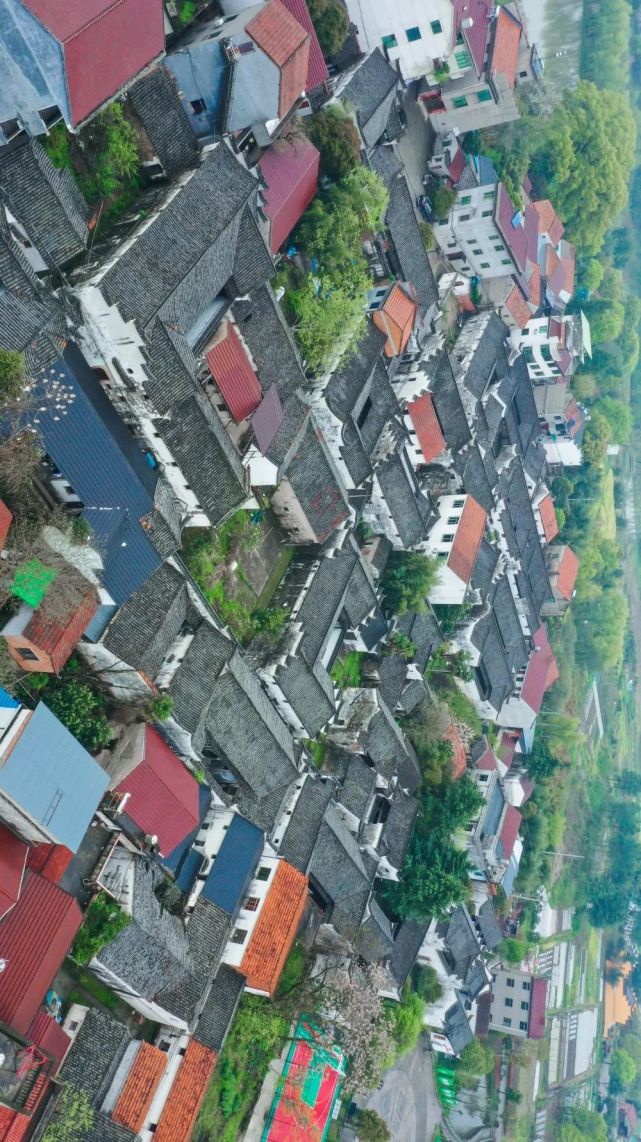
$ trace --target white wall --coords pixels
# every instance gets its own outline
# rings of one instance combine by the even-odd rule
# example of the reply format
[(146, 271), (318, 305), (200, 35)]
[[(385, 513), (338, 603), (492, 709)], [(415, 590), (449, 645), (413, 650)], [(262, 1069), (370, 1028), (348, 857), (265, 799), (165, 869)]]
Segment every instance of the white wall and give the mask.
[[(392, 35), (396, 36), (396, 46), (387, 47), (388, 58), (395, 64), (398, 60), (404, 80), (416, 78), (432, 71), (434, 59), (449, 58), (452, 43), (453, 9), (450, 0), (347, 0), (347, 7), (351, 21), (357, 26), (361, 48), (367, 52), (379, 48), (383, 50), (383, 37)], [(421, 38), (413, 42), (408, 41), (406, 30), (415, 27), (419, 28)], [(433, 32), (430, 23), (439, 21), (442, 31)]]
[(457, 199), (446, 222), (435, 224), (434, 231), (438, 242), (446, 257), (459, 253), (464, 255), (463, 260), (455, 260), (456, 269), (476, 274), (480, 279), (512, 275), (516, 270), (509, 250), (494, 219), (497, 186), (486, 185), (458, 191)]

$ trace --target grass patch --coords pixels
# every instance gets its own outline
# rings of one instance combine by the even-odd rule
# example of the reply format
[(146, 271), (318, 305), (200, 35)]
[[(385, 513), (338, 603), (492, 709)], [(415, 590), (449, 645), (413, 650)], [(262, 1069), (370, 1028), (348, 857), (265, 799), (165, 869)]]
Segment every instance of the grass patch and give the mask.
[(551, 849), (557, 849), (561, 847), (565, 828), (565, 817), (562, 812), (558, 811), (552, 814), (549, 823), (549, 831), (548, 836)]
[(327, 741), (323, 735), (319, 735), (318, 739), (304, 739), (304, 744), (309, 751), (311, 756), (312, 762), (317, 769), (322, 769), (326, 756), (328, 745)]
[(349, 651), (343, 659), (337, 659), (332, 668), (330, 675), (333, 681), (342, 689), (353, 687), (360, 687), (362, 679), (362, 661), (365, 656), (362, 652), (354, 651)]
[(126, 928), (131, 921), (131, 916), (124, 912), (114, 900), (101, 890), (92, 900), (85, 915), (84, 921), (73, 943), (73, 956), (79, 964), (86, 965), (106, 945), (114, 940), (118, 934)]
[(475, 736), (482, 736), (482, 721), (471, 701), (458, 686), (451, 675), (436, 672), (433, 677), (433, 685), (438, 694), (447, 705), (453, 720), (465, 724)]
[(278, 997), (286, 995), (301, 983), (306, 971), (306, 956), (302, 944), (296, 942), (292, 948), (285, 963), (278, 986), (277, 993)]

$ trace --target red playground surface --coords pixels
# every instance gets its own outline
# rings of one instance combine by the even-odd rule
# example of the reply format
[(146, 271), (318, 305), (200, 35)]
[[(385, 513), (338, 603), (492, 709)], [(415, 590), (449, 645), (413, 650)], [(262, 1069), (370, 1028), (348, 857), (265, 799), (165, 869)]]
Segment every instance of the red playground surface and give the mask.
[(326, 1134), (344, 1073), (343, 1054), (337, 1048), (329, 1049), (314, 1042), (315, 1034), (309, 1023), (301, 1023), (296, 1032), (303, 1037), (294, 1040), (285, 1066), (283, 1079), (276, 1094), (267, 1126), (263, 1135), (263, 1142), (322, 1142)]

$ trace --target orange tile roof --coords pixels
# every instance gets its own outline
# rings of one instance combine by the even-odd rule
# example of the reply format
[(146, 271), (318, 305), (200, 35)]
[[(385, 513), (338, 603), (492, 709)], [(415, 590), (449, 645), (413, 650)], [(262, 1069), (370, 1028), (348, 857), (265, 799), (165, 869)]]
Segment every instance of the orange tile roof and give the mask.
[(217, 1059), (216, 1053), (192, 1039), (188, 1045), (171, 1092), (163, 1110), (154, 1135), (154, 1142), (181, 1142), (190, 1138)]
[(538, 307), (541, 303), (542, 295), (542, 279), (540, 266), (536, 263), (528, 262), (526, 274), (528, 280), (529, 296), (531, 302)]
[(579, 559), (570, 547), (566, 545), (563, 548), (561, 558), (558, 567), (558, 576), (556, 584), (556, 589), (563, 598), (570, 600), (572, 597), (580, 564)]
[(415, 400), (408, 403), (407, 410), (415, 430), (416, 434), (425, 462), (429, 464), (444, 451), (446, 446), (431, 394), (427, 392)]
[(297, 933), (301, 918), (308, 899), (308, 881), (304, 875), (285, 861), (281, 860), (239, 969), (247, 978), (247, 986), (268, 993), (271, 998), (274, 994), (287, 957)]
[(630, 1018), (634, 1010), (628, 1001), (625, 992), (625, 980), (630, 973), (632, 965), (628, 962), (623, 964), (619, 962), (615, 963), (609, 961), (605, 966), (610, 968), (617, 967), (623, 971), (623, 977), (617, 979), (615, 985), (606, 981), (604, 988), (604, 1030), (607, 1035), (614, 1024), (625, 1026)]
[(455, 781), (460, 778), (467, 772), (467, 761), (465, 748), (460, 734), (454, 720), (453, 719), (443, 735), (443, 740), (449, 741), (452, 745), (453, 749), (452, 768), (452, 776)]
[(417, 309), (416, 300), (397, 282), (389, 293), (383, 306), (374, 312), (373, 317), (374, 323), (388, 338), (385, 347), (385, 354), (389, 357), (400, 355), (404, 350), (411, 335), (416, 317)]
[(548, 198), (543, 200), (535, 201), (531, 204), (536, 211), (539, 217), (539, 231), (541, 234), (548, 235), (553, 244), (557, 246), (564, 233), (564, 227), (555, 210), (552, 203)]
[(549, 690), (554, 683), (560, 678), (560, 672), (556, 658), (553, 655), (549, 663), (548, 670), (545, 682), (545, 691)]
[(546, 541), (551, 542), (558, 533), (559, 530), (552, 496), (548, 493), (538, 504), (538, 509)]
[(279, 114), (281, 118), (289, 111), (306, 86), (309, 59), (310, 37), (306, 30), (279, 0), (269, 0), (258, 13), (247, 25), (245, 30), (262, 50), (279, 68), (281, 73), (279, 103)]
[(3, 1105), (0, 1105), (0, 1142), (20, 1142), (25, 1137), (32, 1124), (32, 1119), (30, 1115), (25, 1115), (11, 1109)]
[(95, 588), (88, 586), (82, 598), (72, 603), (70, 611), (62, 617), (54, 618), (47, 614), (47, 600), (34, 612), (23, 633), (25, 638), (32, 642), (36, 647), (49, 655), (54, 672), (58, 673), (66, 663), (98, 607), (98, 600)]
[(139, 1048), (112, 1114), (113, 1119), (136, 1133), (140, 1132), (144, 1125), (156, 1091), (167, 1064), (168, 1059), (167, 1054), (149, 1043), (143, 1042)]
[(525, 299), (519, 288), (515, 285), (510, 292), (505, 303), (507, 308), (517, 325), (519, 329), (523, 329), (531, 317), (531, 312)]
[(472, 496), (468, 495), (462, 513), (448, 559), (448, 565), (454, 573), (465, 583), (469, 582), (483, 536), (487, 516), (485, 511)]
[(4, 548), (13, 518), (13, 515), (9, 508), (0, 499), (0, 548)]
[(511, 86), (515, 87), (520, 42), (522, 31), (522, 25), (509, 11), (501, 7), (496, 21), (491, 70), (492, 74), (504, 74)]

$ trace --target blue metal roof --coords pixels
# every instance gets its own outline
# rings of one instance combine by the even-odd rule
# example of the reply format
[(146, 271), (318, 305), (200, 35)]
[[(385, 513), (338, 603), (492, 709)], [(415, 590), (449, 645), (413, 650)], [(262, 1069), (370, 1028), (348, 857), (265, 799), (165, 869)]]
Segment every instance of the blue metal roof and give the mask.
[(191, 848), (211, 804), (211, 794), (209, 788), (206, 784), (200, 784), (198, 792), (199, 816), (199, 825), (173, 850), (168, 855), (163, 855), (160, 861), (163, 867), (171, 873), (178, 879), (182, 871), (183, 864), (188, 860)]
[(240, 909), (263, 852), (264, 844), (264, 836), (263, 832), (237, 813), (233, 818), (211, 870), (203, 887), (202, 896), (209, 901), (217, 905), (235, 918)]
[(108, 784), (109, 776), (44, 704), (39, 703), (0, 770), (0, 789), (6, 793), (58, 841), (75, 853)]
[(39, 379), (44, 385), (49, 377), (55, 377), (65, 385), (74, 399), (66, 404), (64, 417), (48, 400), (37, 414), (37, 425), (46, 451), (84, 504), (83, 516), (91, 526), (104, 562), (103, 584), (117, 604), (122, 604), (146, 581), (162, 561), (139, 521), (152, 510), (157, 473), (149, 467), (142, 452), (102, 390), (99, 383), (76, 346), (70, 345), (52, 370), (45, 370)]
[(20, 704), (15, 698), (4, 689), (0, 687), (0, 707), (3, 708), (15, 709), (19, 708)]
[(519, 863), (513, 855), (510, 860), (502, 883), (502, 887), (506, 895), (510, 897), (519, 868)]
[(204, 854), (198, 850), (193, 848), (190, 849), (177, 877), (176, 882), (177, 886), (187, 895), (191, 892), (205, 859)]
[(497, 782), (491, 796), (483, 824), (482, 836), (492, 836), (496, 834), (499, 823), (505, 804), (505, 799), (500, 784)]

